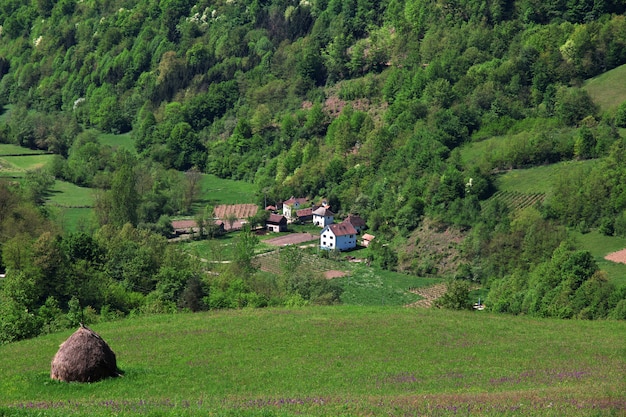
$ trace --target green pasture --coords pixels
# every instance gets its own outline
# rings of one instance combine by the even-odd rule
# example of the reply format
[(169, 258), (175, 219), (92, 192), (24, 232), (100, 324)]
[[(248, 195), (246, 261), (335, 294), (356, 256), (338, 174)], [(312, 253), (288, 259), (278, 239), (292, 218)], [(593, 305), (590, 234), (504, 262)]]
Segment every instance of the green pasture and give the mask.
[(348, 276), (334, 279), (344, 289), (341, 297), (342, 303), (349, 305), (374, 306), (403, 306), (418, 301), (421, 297), (407, 291), (412, 288), (426, 287), (443, 281), (442, 279), (417, 277), (396, 272), (377, 269), (361, 264), (354, 264)]
[(131, 131), (123, 134), (102, 133), (102, 132), (98, 134), (98, 141), (103, 145), (107, 145), (113, 148), (118, 148), (127, 150), (131, 152), (131, 153), (135, 153), (136, 151), (133, 140), (131, 138)]
[(589, 94), (595, 103), (599, 106), (602, 111), (609, 111), (614, 110), (622, 103), (626, 101), (626, 83), (623, 82), (626, 78), (626, 65), (622, 65), (586, 81), (583, 87)]
[(568, 161), (525, 169), (521, 169), (509, 170), (497, 176), (496, 183), (498, 190), (528, 194), (541, 193), (550, 196), (560, 177), (570, 170), (578, 168), (582, 166), (592, 166), (597, 163), (597, 160), (586, 160), (584, 161)]
[(34, 154), (26, 156), (0, 156), (0, 173), (7, 175), (22, 176), (26, 171), (41, 168), (50, 162), (54, 156), (50, 154)]
[(228, 179), (222, 179), (210, 174), (203, 174), (201, 181), (202, 190), (200, 200), (195, 205), (201, 208), (207, 205), (230, 204), (242, 204), (255, 202), (255, 188), (254, 184), (241, 181), (237, 181)]
[(600, 269), (606, 271), (611, 282), (618, 286), (626, 285), (626, 264), (617, 263), (603, 259), (606, 255), (626, 248), (626, 238), (614, 236), (606, 236), (595, 230), (584, 234), (572, 230), (571, 234), (575, 237), (576, 241), (583, 250), (587, 250), (592, 254)]
[(43, 154), (44, 152), (40, 150), (34, 150), (16, 145), (10, 144), (0, 144), (0, 157), (3, 156), (12, 155), (33, 154), (31, 155)]
[(94, 203), (94, 190), (90, 188), (81, 187), (69, 182), (58, 180), (56, 180), (54, 185), (50, 192), (48, 200), (50, 204), (66, 207), (77, 207), (84, 208), (93, 207)]
[(71, 334), (71, 330), (0, 347), (0, 416), (128, 415), (173, 416), (373, 416), (377, 415), (446, 416), (458, 415), (511, 416), (587, 416), (622, 415), (626, 409), (626, 322), (613, 321), (566, 321), (398, 307), (311, 307), (291, 309), (260, 309), (136, 317), (92, 326), (114, 350), (124, 377), (86, 384), (53, 382), (49, 378), (50, 363), (59, 345)]
[(71, 207), (66, 207), (52, 206), (50, 209), (54, 221), (66, 232), (74, 232), (83, 231), (88, 232), (92, 230), (95, 224), (95, 218), (93, 208)]

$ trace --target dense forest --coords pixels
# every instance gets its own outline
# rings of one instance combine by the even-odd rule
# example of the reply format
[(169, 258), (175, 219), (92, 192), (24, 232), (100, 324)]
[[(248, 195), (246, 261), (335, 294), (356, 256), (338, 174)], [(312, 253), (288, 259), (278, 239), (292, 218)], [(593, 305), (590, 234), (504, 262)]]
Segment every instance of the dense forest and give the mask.
[[(0, 125), (0, 141), (56, 154), (51, 168), (29, 172), (21, 183), (0, 183), (2, 268), (8, 271), (1, 290), (0, 341), (11, 341), (54, 329), (90, 314), (108, 316), (191, 309), (278, 305), (304, 298), (324, 303), (338, 300), (338, 288), (310, 277), (293, 280), (295, 253), (285, 253), (284, 277), (272, 283), (258, 281), (249, 262), (255, 236), (246, 230), (237, 238), (237, 263), (209, 283), (201, 266), (166, 243), (169, 215), (194, 215), (190, 185), (195, 172), (255, 183), (259, 205), (298, 196), (327, 200), (336, 213), (358, 213), (384, 244), (373, 250), (374, 265), (417, 275), (438, 275), (437, 266), (408, 258), (402, 249), (424, 223), (460, 229), (465, 237), (455, 278), (464, 282), (478, 282), (490, 289), (488, 306), (492, 311), (566, 318), (626, 318), (626, 288), (614, 286), (588, 253), (577, 248), (568, 231), (598, 229), (607, 235), (626, 236), (626, 143), (620, 129), (626, 127), (626, 102), (613, 109), (600, 109), (582, 86), (583, 81), (626, 63), (626, 3), (616, 0), (581, 1), (331, 0), (138, 0), (6, 0), (0, 6), (0, 104), (11, 111)], [(595, 160), (563, 175), (554, 195), (542, 204), (514, 212), (504, 204), (484, 204), (497, 190), (495, 177), (504, 170), (544, 165), (569, 160)], [(97, 225), (79, 233), (63, 233), (41, 203), (54, 178), (97, 190)], [(94, 132), (130, 133), (136, 153), (101, 145)], [(462, 156), (463, 148), (495, 137), (494, 146), (470, 164)], [(454, 305), (454, 293), (442, 302)]]

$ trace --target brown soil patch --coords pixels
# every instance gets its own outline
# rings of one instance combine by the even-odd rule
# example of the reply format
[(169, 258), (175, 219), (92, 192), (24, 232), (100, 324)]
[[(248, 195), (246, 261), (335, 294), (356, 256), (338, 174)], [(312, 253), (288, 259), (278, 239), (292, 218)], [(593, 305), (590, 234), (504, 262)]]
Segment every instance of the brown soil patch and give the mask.
[(317, 239), (320, 237), (309, 233), (293, 233), (291, 234), (282, 236), (264, 241), (266, 243), (275, 246), (283, 246), (295, 244), (299, 244), (312, 241)]
[(605, 259), (613, 262), (620, 263), (625, 263), (626, 265), (626, 249), (624, 249), (619, 251), (611, 253), (605, 256)]
[(447, 289), (447, 285), (444, 283), (440, 284), (436, 284), (432, 286), (422, 288), (418, 288), (410, 290), (410, 292), (418, 295), (424, 298), (423, 299), (413, 303), (406, 305), (406, 307), (422, 307), (427, 308), (431, 307), (434, 301), (444, 295)]
[(343, 277), (348, 275), (348, 272), (336, 270), (328, 270), (330, 271), (325, 271), (324, 274), (325, 278), (330, 279)]
[(254, 204), (238, 204), (234, 205), (219, 205), (214, 208), (214, 216), (219, 219), (225, 220), (232, 215), (238, 219), (247, 219), (251, 217), (255, 216), (258, 211), (258, 206)]
[(459, 249), (467, 233), (455, 227), (443, 225), (426, 218), (420, 227), (413, 232), (407, 241), (408, 243), (400, 257), (399, 270), (404, 271), (410, 271), (419, 276), (434, 275), (442, 276), (455, 274), (461, 261), (461, 254)]

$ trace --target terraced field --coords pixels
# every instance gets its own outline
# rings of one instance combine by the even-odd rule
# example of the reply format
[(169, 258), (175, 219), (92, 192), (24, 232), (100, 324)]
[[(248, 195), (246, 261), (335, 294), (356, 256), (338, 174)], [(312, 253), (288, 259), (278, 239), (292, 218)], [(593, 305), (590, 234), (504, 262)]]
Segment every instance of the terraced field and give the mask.
[(503, 203), (512, 211), (519, 210), (541, 204), (545, 198), (545, 193), (524, 193), (513, 191), (498, 191), (486, 202), (484, 207), (496, 201)]

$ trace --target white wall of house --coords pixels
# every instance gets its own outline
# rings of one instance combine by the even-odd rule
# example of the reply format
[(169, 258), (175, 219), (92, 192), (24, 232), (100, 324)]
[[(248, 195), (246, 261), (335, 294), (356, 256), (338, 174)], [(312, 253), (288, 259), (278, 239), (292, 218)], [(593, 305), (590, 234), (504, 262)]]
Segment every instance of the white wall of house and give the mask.
[(321, 233), (320, 240), (320, 248), (324, 249), (335, 250), (343, 251), (352, 249), (356, 247), (356, 235), (352, 234), (336, 236), (327, 226)]
[(322, 216), (315, 214), (313, 214), (313, 223), (318, 226), (323, 228), (330, 224), (334, 223), (334, 217), (332, 216)]

